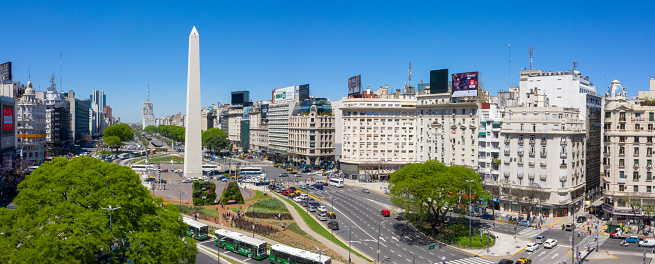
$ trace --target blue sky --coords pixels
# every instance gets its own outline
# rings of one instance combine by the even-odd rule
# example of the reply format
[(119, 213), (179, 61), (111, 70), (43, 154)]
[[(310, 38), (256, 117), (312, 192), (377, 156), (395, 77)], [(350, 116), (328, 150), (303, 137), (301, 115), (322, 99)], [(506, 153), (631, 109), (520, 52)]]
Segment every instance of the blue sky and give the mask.
[(362, 74), (362, 86), (400, 88), (407, 79), (408, 60), (412, 61), (413, 83), (429, 82), (429, 70), (449, 68), (451, 72), (480, 71), (484, 87), (495, 93), (508, 87), (508, 44), (512, 45), (511, 84), (517, 84), (519, 69), (529, 67), (528, 52), (530, 46), (534, 46), (534, 68), (550, 71), (570, 70), (575, 59), (579, 61), (579, 70), (590, 78), (602, 95), (613, 78), (620, 80), (630, 95), (636, 95), (636, 91), (648, 89), (648, 79), (655, 74), (655, 21), (654, 4), (650, 2), (628, 4), (614, 1), (566, 2), (547, 1), (538, 6), (524, 1), (499, 4), (494, 1), (441, 3), (437, 1), (414, 2), (356, 1), (192, 1), (3, 1), (2, 36), (0, 43), (0, 61), (14, 62), (14, 79), (27, 83), (29, 66), (33, 83), (46, 90), (50, 75), (60, 73), (60, 53), (63, 53), (63, 89), (85, 98), (95, 89), (104, 90), (109, 104), (124, 122), (140, 121), (142, 103), (146, 98), (149, 81), (155, 116), (159, 117), (185, 111), (188, 37), (192, 27), (196, 26), (200, 35), (201, 86), (203, 107), (218, 102), (227, 103), (230, 91), (249, 90), (253, 101), (270, 99), (272, 89), (309, 83), (311, 95), (339, 99), (347, 93), (347, 77)]

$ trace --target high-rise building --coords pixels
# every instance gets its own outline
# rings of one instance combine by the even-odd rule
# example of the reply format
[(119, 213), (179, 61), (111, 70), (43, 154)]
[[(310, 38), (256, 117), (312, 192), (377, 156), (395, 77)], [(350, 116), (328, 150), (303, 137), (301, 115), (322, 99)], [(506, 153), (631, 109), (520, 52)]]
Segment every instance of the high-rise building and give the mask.
[(289, 133), (288, 153), (293, 163), (298, 166), (309, 168), (320, 168), (329, 169), (334, 167), (334, 151), (335, 147), (334, 143), (335, 123), (334, 117), (329, 99), (323, 98), (310, 98), (307, 100), (296, 104), (289, 119), (289, 125), (288, 129)]
[(12, 83), (13, 79), (12, 68), (12, 62), (7, 62), (0, 64), (0, 84), (3, 84)]
[(143, 130), (144, 128), (151, 125), (155, 126), (153, 111), (153, 105), (149, 97), (148, 97), (146, 101), (143, 102), (142, 126)]
[(576, 108), (580, 110), (580, 119), (585, 121), (586, 140), (585, 145), (585, 190), (587, 200), (594, 200), (600, 197), (601, 193), (601, 186), (600, 182), (601, 138), (600, 118), (602, 105), (601, 106), (602, 99), (597, 93), (596, 87), (590, 82), (589, 77), (584, 76), (577, 70), (572, 70), (556, 72), (548, 72), (536, 70), (524, 70), (520, 72), (520, 87), (518, 88), (519, 94), (520, 104), (527, 106), (528, 95), (533, 93), (534, 89), (537, 89), (538, 93), (547, 95), (551, 105), (562, 107)]
[(29, 161), (35, 164), (39, 164), (43, 162), (45, 157), (46, 133), (46, 127), (45, 104), (40, 100), (36, 98), (31, 81), (28, 81), (25, 92), (16, 105), (17, 109), (16, 113), (17, 119), (17, 147), (23, 160)]
[(250, 113), (250, 150), (257, 153), (263, 154), (268, 151), (268, 113), (270, 101), (259, 101), (254, 104)]
[(88, 102), (82, 100), (76, 99), (74, 91), (71, 90), (67, 93), (62, 93), (63, 97), (69, 102), (70, 118), (71, 116), (70, 122), (71, 134), (73, 135), (73, 139), (76, 143), (80, 143), (81, 139), (85, 138), (85, 135), (91, 137), (91, 131), (89, 126), (90, 122), (89, 115), (90, 117), (89, 111), (91, 111), (90, 107)]
[(371, 179), (380, 179), (385, 180), (394, 171), (405, 165), (416, 161), (416, 118), (417, 112), (415, 95), (402, 95), (399, 90), (392, 94), (388, 94), (388, 88), (381, 87), (376, 91), (371, 93), (370, 88), (362, 92), (361, 98), (345, 98), (341, 100), (342, 107), (340, 109), (343, 121), (339, 126), (343, 128), (342, 139), (342, 154), (339, 161), (341, 171), (350, 178)]
[(106, 96), (103, 90), (93, 90), (90, 99), (92, 103), (91, 104), (93, 112), (93, 119), (94, 124), (93, 125), (97, 129), (93, 131), (100, 130), (106, 126), (103, 116), (102, 116), (104, 108), (106, 105)]
[(72, 147), (73, 142), (71, 132), (71, 116), (69, 102), (62, 98), (60, 94), (56, 90), (54, 80), (52, 84), (47, 90), (45, 94), (46, 112), (46, 152), (48, 157), (61, 155), (68, 152), (68, 148)]
[(650, 91), (640, 91), (637, 98), (628, 98), (624, 88), (617, 79), (611, 83), (610, 92), (605, 95), (602, 122), (602, 164), (601, 168), (604, 197), (602, 207), (606, 218), (612, 217), (615, 219), (619, 217), (635, 218), (648, 215), (639, 205), (634, 212), (631, 204), (640, 204), (653, 199), (653, 164), (653, 139), (655, 135), (655, 104), (651, 97), (655, 92), (655, 81), (651, 81)]

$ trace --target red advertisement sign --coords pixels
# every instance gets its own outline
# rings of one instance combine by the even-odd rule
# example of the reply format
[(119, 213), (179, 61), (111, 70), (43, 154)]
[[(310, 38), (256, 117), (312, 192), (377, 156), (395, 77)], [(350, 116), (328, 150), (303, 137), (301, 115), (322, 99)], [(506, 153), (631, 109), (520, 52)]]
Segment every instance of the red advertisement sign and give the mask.
[(2, 121), (3, 119), (3, 131), (5, 131), (9, 130), (13, 131), (14, 127), (14, 109), (5, 106), (3, 109), (2, 116), (3, 116)]

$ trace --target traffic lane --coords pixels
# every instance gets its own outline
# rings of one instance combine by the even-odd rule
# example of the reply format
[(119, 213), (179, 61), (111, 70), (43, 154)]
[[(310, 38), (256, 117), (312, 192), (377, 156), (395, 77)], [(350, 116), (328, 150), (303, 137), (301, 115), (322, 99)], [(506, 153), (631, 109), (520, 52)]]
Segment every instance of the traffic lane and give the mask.
[[(341, 217), (340, 225), (356, 225), (360, 228), (353, 228), (353, 241), (359, 241), (360, 245), (354, 245), (354, 247), (365, 252), (371, 252), (377, 256), (377, 234), (378, 224), (386, 219), (389, 222), (382, 225), (380, 242), (381, 256), (392, 257), (393, 263), (402, 263), (412, 258), (414, 253), (434, 243), (432, 240), (425, 237), (419, 232), (405, 222), (394, 218), (381, 216), (380, 212), (384, 207), (376, 203), (369, 203), (359, 202), (367, 200), (356, 199), (352, 197), (345, 196), (340, 199), (335, 198), (335, 211), (338, 213), (337, 218)], [(429, 259), (433, 259), (440, 258), (445, 255), (449, 259), (455, 259), (470, 256), (450, 248), (445, 247), (440, 250), (435, 250), (420, 254), (417, 258), (422, 259), (424, 254)], [(344, 240), (348, 240), (347, 233)], [(353, 220), (357, 218), (357, 223)], [(363, 218), (359, 216), (364, 214)]]
[[(533, 252), (529, 252), (525, 250), (522, 251), (513, 256), (511, 259), (515, 261), (522, 258), (527, 258), (531, 259), (535, 263), (559, 263), (563, 261), (570, 261), (570, 257), (567, 253), (571, 246), (563, 246), (559, 241), (558, 245), (551, 249), (547, 249), (540, 245), (538, 249)], [(528, 242), (526, 240), (525, 244), (526, 246)], [(525, 246), (521, 247), (525, 249)]]
[[(607, 251), (610, 253), (621, 251), (622, 252), (631, 252), (642, 253), (645, 251), (652, 254), (653, 248), (648, 247), (640, 247), (635, 243), (628, 243), (628, 246), (622, 246), (620, 245), (623, 239), (608, 238), (605, 242), (600, 245), (599, 249)], [(596, 243), (593, 243), (594, 248)]]
[[(213, 238), (208, 240), (202, 241), (196, 241), (198, 245), (202, 245), (210, 251), (214, 252), (219, 251), (221, 256), (224, 256), (242, 262), (252, 263), (251, 262), (257, 263), (261, 263), (268, 262), (267, 258), (260, 260), (253, 259), (246, 256), (241, 255), (234, 252), (217, 247), (214, 242)], [(214, 255), (211, 262), (202, 262), (205, 263), (216, 263), (216, 256)], [(199, 252), (203, 252), (200, 249)]]

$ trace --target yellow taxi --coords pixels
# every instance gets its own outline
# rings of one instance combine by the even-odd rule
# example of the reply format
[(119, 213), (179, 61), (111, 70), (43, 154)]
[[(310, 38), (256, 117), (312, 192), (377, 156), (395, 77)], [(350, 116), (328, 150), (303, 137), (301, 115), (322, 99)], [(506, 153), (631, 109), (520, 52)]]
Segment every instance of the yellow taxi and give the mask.
[(516, 264), (532, 264), (532, 260), (528, 258), (521, 258), (517, 260)]

